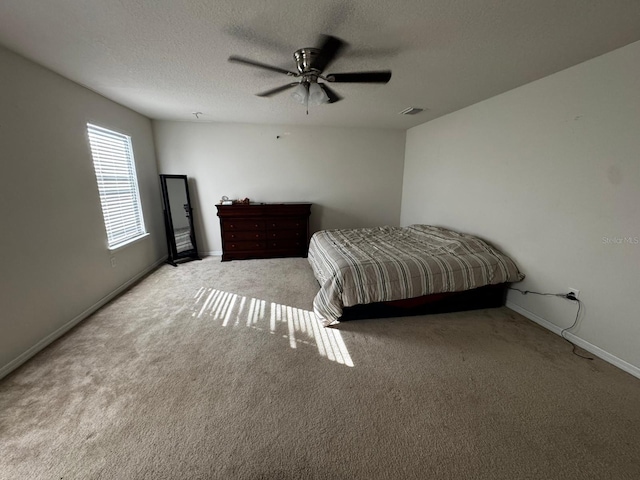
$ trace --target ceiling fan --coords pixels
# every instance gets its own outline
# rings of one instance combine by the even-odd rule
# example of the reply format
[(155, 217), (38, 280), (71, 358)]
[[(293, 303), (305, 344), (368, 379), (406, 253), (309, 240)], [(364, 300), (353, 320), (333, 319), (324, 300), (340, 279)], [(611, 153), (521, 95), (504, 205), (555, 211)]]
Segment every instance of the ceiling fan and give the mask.
[[(324, 74), (323, 72), (348, 44), (338, 38), (327, 35), (322, 35), (319, 48), (302, 48), (295, 51), (293, 55), (297, 71), (288, 70), (249, 59), (237, 56), (230, 56), (228, 61), (281, 73), (300, 80), (256, 94), (261, 97), (269, 97), (294, 87), (293, 98), (301, 103), (308, 105), (319, 105), (325, 103), (334, 103), (343, 99), (326, 83), (388, 83), (391, 77), (391, 70)], [(324, 80), (323, 84), (317, 80)]]

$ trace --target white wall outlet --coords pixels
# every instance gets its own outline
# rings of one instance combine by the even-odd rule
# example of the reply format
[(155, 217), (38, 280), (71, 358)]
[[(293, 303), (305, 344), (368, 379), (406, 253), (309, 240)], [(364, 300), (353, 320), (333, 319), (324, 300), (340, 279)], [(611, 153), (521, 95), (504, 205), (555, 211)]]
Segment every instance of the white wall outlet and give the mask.
[(111, 264), (112, 268), (115, 268), (117, 264), (116, 257), (114, 256), (113, 255), (110, 259)]
[(569, 287), (571, 288), (568, 289), (569, 293), (573, 293), (575, 297), (575, 298), (579, 298), (579, 293), (581, 292), (577, 289)]

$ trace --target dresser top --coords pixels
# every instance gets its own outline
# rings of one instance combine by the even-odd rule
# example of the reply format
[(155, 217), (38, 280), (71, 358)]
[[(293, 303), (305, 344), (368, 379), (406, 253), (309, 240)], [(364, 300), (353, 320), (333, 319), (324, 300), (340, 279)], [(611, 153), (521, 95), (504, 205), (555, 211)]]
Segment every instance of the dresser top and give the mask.
[(241, 204), (223, 205), (219, 204), (216, 206), (225, 207), (242, 207), (272, 205), (311, 205), (311, 202), (252, 202), (249, 204)]
[(297, 215), (306, 216), (310, 214), (311, 203), (297, 203), (292, 202), (288, 203), (257, 203), (245, 204), (223, 205), (216, 205), (219, 217), (225, 217), (229, 218), (234, 217), (259, 216), (293, 216)]

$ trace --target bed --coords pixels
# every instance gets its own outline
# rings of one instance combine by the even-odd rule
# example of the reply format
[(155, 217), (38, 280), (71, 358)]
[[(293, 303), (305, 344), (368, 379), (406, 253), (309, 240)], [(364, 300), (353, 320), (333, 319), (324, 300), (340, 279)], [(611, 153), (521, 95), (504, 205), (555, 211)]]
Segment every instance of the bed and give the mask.
[(522, 280), (524, 276), (511, 259), (479, 238), (439, 227), (424, 225), (413, 225), (406, 227), (383, 227), (340, 230), (327, 230), (316, 232), (310, 240), (308, 260), (321, 287), (313, 302), (314, 311), (325, 326), (339, 323), (346, 308), (368, 305), (393, 307), (393, 302), (405, 301), (421, 303), (425, 300), (447, 298), (459, 291), (480, 298), (493, 287), (501, 287), (509, 283)]

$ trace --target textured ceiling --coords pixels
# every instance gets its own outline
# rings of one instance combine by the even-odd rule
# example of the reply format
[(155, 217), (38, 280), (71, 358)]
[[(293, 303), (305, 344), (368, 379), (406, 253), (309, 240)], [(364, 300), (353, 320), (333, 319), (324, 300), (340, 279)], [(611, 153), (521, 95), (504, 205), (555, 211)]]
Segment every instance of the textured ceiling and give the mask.
[[(109, 98), (154, 119), (195, 120), (192, 112), (203, 112), (199, 121), (212, 121), (374, 127), (406, 129), (561, 70), (640, 39), (640, 0), (361, 0), (347, 1), (267, 0), (1, 0), (0, 5), (0, 44)], [(350, 48), (326, 70), (337, 72), (391, 69), (394, 75), (388, 85), (334, 84), (333, 88), (345, 98), (336, 104), (311, 107), (307, 117), (304, 106), (294, 103), (287, 92), (265, 99), (252, 94), (290, 82), (290, 77), (226, 62), (229, 55), (239, 55), (288, 69), (294, 69), (292, 54), (297, 48), (315, 46), (320, 33), (335, 35), (350, 43)], [(396, 113), (412, 105), (428, 109), (417, 116), (401, 116)]]

